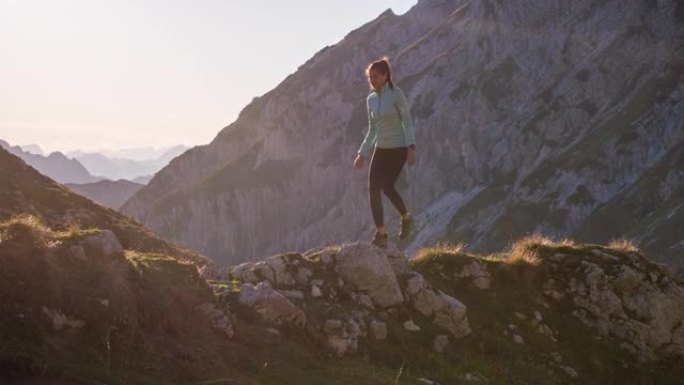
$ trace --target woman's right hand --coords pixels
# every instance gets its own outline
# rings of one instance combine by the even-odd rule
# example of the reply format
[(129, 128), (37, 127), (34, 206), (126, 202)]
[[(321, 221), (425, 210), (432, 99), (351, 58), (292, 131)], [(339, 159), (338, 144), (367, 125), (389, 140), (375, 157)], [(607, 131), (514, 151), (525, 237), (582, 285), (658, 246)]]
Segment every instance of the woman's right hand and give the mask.
[(360, 154), (358, 154), (354, 162), (354, 166), (355, 168), (360, 169), (363, 167), (364, 163), (364, 156)]

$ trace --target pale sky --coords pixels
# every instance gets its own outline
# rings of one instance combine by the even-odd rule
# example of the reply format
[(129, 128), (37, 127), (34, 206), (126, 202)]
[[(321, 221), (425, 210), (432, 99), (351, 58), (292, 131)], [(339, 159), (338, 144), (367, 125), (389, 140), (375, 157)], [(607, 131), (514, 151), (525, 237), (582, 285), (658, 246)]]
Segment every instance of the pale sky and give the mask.
[(254, 98), (268, 92), (323, 47), (337, 43), (349, 32), (372, 20), (389, 7), (397, 14), (404, 14), (417, 0), (55, 0), (0, 0), (0, 138), (15, 145), (36, 143), (46, 150), (92, 150), (155, 146), (207, 144), (223, 127), (235, 120), (240, 110)]

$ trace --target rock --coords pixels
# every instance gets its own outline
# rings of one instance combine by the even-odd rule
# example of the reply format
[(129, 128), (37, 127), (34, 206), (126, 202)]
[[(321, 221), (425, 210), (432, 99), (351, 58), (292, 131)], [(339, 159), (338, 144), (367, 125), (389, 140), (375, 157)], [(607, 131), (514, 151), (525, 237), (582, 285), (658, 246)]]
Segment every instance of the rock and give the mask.
[(299, 267), (297, 270), (297, 274), (295, 278), (296, 284), (302, 286), (304, 286), (308, 284), (310, 279), (311, 278), (313, 274), (311, 270), (305, 267)]
[(413, 320), (408, 320), (410, 321), (405, 321), (403, 324), (405, 330), (410, 331), (419, 331), (421, 330), (419, 326), (415, 324)]
[(100, 230), (98, 234), (89, 236), (84, 241), (85, 245), (97, 251), (106, 257), (115, 256), (122, 256), (124, 251), (123, 247), (114, 233), (109, 230)]
[(450, 331), (454, 337), (459, 338), (469, 334), (471, 331), (466, 315), (466, 307), (461, 302), (454, 298), (443, 293), (440, 296), (445, 305), (443, 309), (434, 317), (434, 323)]
[(406, 257), (399, 249), (395, 244), (389, 244), (385, 251), (389, 262), (394, 272), (395, 276), (399, 277), (403, 276), (411, 271), (408, 261)]
[(323, 331), (327, 338), (326, 345), (338, 356), (356, 352), (358, 348), (358, 338), (360, 334), (360, 328), (358, 324), (352, 320), (348, 320), (344, 322), (337, 320), (328, 320), (324, 322)]
[(630, 292), (634, 290), (644, 279), (644, 275), (638, 272), (626, 265), (623, 265), (620, 272), (611, 282), (614, 288), (619, 292)]
[(230, 274), (236, 279), (242, 283), (255, 283), (259, 282), (259, 280), (252, 269), (254, 262), (246, 262), (239, 265), (235, 266), (230, 269)]
[(80, 328), (86, 325), (85, 321), (73, 318), (68, 317), (60, 310), (43, 307), (42, 309), (43, 313), (50, 319), (54, 330), (59, 331), (66, 328)]
[(578, 372), (573, 368), (569, 366), (560, 365), (559, 367), (569, 376), (571, 377), (569, 378), (575, 379), (580, 376), (579, 375)]
[(440, 353), (448, 346), (449, 342), (449, 338), (447, 335), (441, 334), (436, 336), (433, 342), (433, 349), (438, 352)]
[(516, 334), (514, 334), (513, 337), (513, 341), (518, 344), (524, 344), (524, 340), (520, 335)]
[(383, 340), (387, 338), (387, 334), (388, 330), (387, 328), (387, 324), (383, 322), (375, 320), (373, 320), (370, 324), (370, 329), (372, 337), (376, 340)]
[(258, 281), (262, 281), (266, 280), (270, 282), (272, 285), (276, 284), (275, 277), (273, 270), (270, 265), (265, 262), (267, 261), (259, 261), (254, 264), (250, 269), (256, 277)]
[(196, 309), (206, 316), (211, 322), (214, 328), (215, 329), (225, 334), (228, 338), (232, 338), (234, 335), (232, 324), (230, 320), (226, 314), (221, 310), (216, 307), (215, 304), (209, 303), (204, 303), (204, 304), (197, 306)]
[(303, 292), (298, 290), (279, 290), (279, 292), (285, 296), (287, 298), (291, 300), (296, 300), (303, 301), (305, 297)]
[(295, 286), (296, 281), (292, 274), (288, 270), (288, 264), (286, 255), (277, 255), (265, 259), (265, 264), (270, 268), (273, 273), (273, 284), (280, 286)]
[(392, 267), (385, 253), (370, 245), (356, 243), (358, 244), (344, 245), (336, 256), (335, 271), (346, 282), (354, 287), (358, 291), (366, 292), (377, 306), (384, 307), (396, 306), (404, 301), (396, 276)]
[(299, 327), (303, 327), (307, 321), (304, 312), (291, 303), (284, 295), (274, 290), (268, 281), (264, 281), (255, 286), (248, 284), (242, 284), (238, 302), (251, 308), (259, 314), (266, 321), (277, 325), (284, 324), (292, 324)]
[(420, 378), (417, 380), (419, 385), (440, 385), (440, 384), (434, 381), (424, 378)]
[(455, 273), (457, 278), (472, 278), (472, 282), (474, 286), (485, 291), (491, 287), (491, 276), (485, 265), (475, 260), (472, 261), (472, 262), (462, 267), (459, 272)]
[(356, 294), (354, 295), (353, 296), (354, 300), (361, 306), (367, 309), (373, 310), (374, 308), (373, 302), (371, 298), (368, 295), (364, 294)]
[(322, 293), (319, 287), (317, 286), (312, 286), (311, 289), (311, 296), (314, 298), (318, 298), (322, 297)]
[(443, 299), (432, 290), (429, 287), (423, 276), (418, 273), (412, 273), (411, 277), (407, 281), (407, 285), (406, 292), (414, 308), (423, 314), (423, 315), (430, 316), (442, 310), (445, 307)]

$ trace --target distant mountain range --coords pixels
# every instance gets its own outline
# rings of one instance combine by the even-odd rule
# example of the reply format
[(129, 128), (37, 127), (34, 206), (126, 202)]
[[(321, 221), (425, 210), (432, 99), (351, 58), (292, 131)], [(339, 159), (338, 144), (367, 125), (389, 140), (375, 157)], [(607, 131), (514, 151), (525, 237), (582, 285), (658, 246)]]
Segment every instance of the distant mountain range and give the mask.
[[(149, 147), (141, 148), (124, 149), (115, 151), (87, 152), (79, 150), (65, 153), (59, 152), (53, 152), (48, 155), (39, 145), (35, 144), (11, 146), (8, 142), (0, 140), (0, 146), (23, 160), (43, 174), (61, 183), (75, 183), (79, 184), (92, 183), (107, 179), (113, 181), (124, 179), (139, 184), (145, 184), (149, 182), (154, 174), (169, 163), (172, 159), (186, 151), (189, 147), (182, 145), (158, 149)], [(130, 157), (115, 157), (118, 155), (130, 155)]]
[(136, 178), (153, 175), (158, 171), (169, 163), (172, 159), (186, 151), (190, 147), (180, 145), (169, 148), (158, 156), (155, 151), (150, 150), (150, 155), (157, 155), (152, 158), (139, 160), (135, 159), (105, 156), (101, 153), (88, 153), (78, 152), (68, 153), (75, 155), (75, 159), (79, 161), (93, 175), (101, 176), (111, 180), (127, 179), (132, 181)]
[[(27, 151), (19, 146), (12, 146), (6, 142), (0, 139), (0, 147), (17, 156), (23, 160), (42, 174), (52, 179), (61, 183), (94, 183), (105, 178), (100, 177), (96, 177), (89, 173), (87, 169), (78, 161), (67, 157), (60, 152), (53, 152), (47, 156), (42, 155), (43, 151), (39, 147), (32, 145), (29, 147), (31, 151)], [(33, 153), (34, 152), (39, 152), (39, 154)]]

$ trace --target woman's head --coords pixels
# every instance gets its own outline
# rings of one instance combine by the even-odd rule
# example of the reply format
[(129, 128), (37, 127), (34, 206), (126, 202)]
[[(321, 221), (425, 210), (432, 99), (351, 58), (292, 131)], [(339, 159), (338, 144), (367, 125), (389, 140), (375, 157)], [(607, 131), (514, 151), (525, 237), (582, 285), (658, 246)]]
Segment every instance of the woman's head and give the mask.
[(387, 57), (383, 57), (382, 59), (370, 63), (366, 70), (366, 74), (368, 77), (369, 82), (371, 86), (374, 90), (378, 90), (387, 82), (390, 88), (393, 88), (393, 84), (391, 74), (391, 69), (389, 61)]

